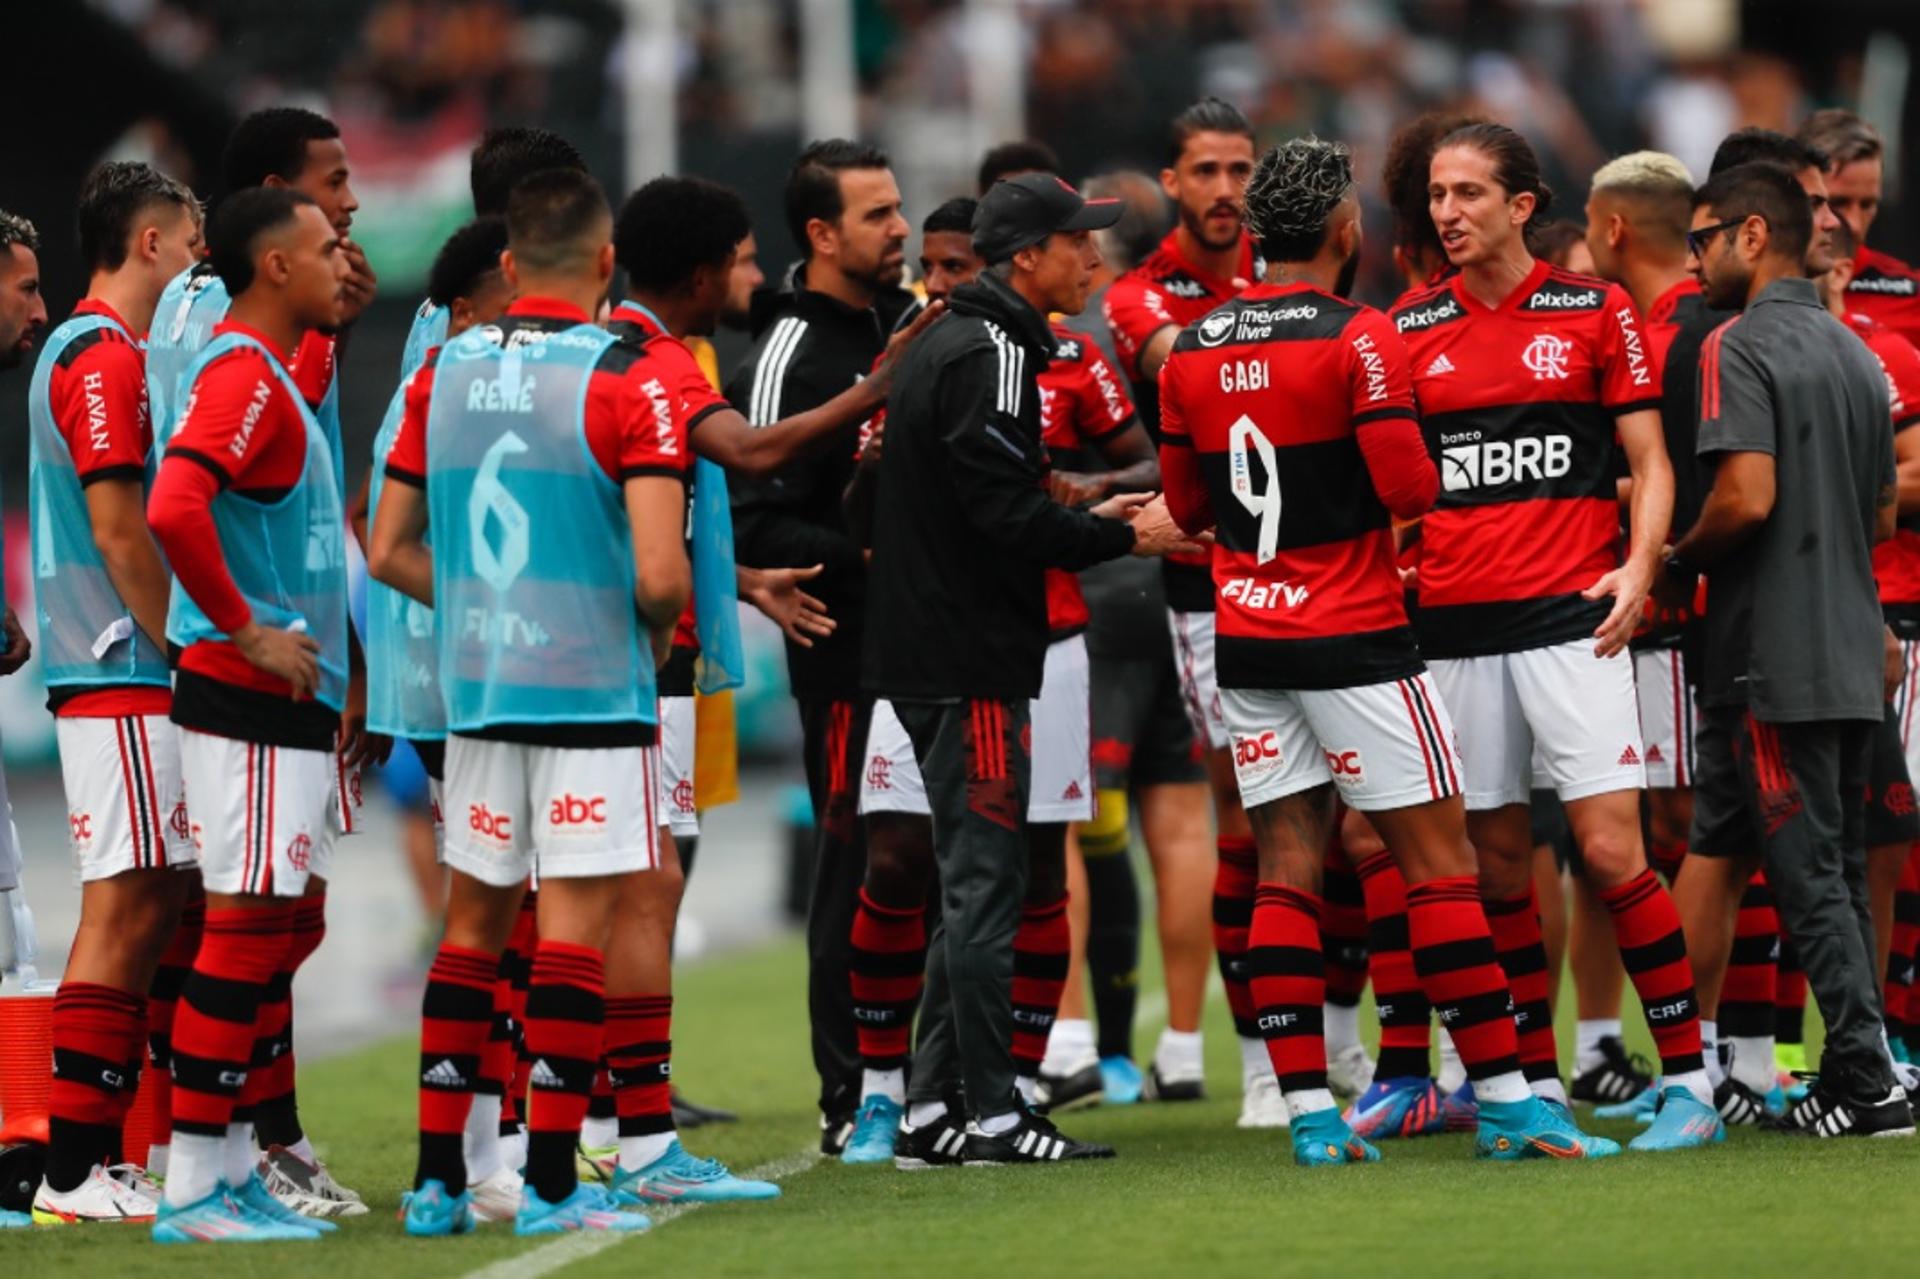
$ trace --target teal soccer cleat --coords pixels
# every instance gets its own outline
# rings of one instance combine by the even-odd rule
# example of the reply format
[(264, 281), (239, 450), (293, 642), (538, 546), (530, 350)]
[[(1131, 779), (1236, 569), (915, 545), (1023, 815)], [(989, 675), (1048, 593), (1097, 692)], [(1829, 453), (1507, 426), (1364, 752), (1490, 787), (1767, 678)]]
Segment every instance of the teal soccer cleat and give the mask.
[(1726, 1141), (1725, 1125), (1715, 1107), (1700, 1102), (1685, 1087), (1674, 1085), (1662, 1089), (1656, 1116), (1648, 1130), (1629, 1141), (1629, 1149), (1638, 1152), (1661, 1152), (1705, 1147)]
[(419, 1188), (402, 1196), (401, 1214), (406, 1234), (418, 1237), (440, 1237), (470, 1233), (477, 1227), (472, 1208), (471, 1190), (455, 1195), (449, 1194), (444, 1183), (438, 1179), (429, 1179)]
[(1580, 1131), (1566, 1111), (1534, 1097), (1520, 1102), (1498, 1103), (1482, 1099), (1479, 1103), (1479, 1124), (1475, 1146), (1476, 1157), (1500, 1161), (1513, 1161), (1537, 1158), (1579, 1160), (1609, 1157), (1620, 1154), (1619, 1143)]
[(697, 1157), (686, 1151), (676, 1139), (662, 1156), (639, 1170), (619, 1170), (612, 1187), (621, 1202), (648, 1203), (709, 1203), (774, 1199), (781, 1196), (780, 1187), (770, 1182), (741, 1179), (716, 1160)]
[(1293, 1116), (1291, 1126), (1295, 1163), (1301, 1166), (1327, 1166), (1380, 1161), (1380, 1153), (1376, 1148), (1355, 1134), (1336, 1109), (1330, 1108)]
[(849, 1164), (893, 1163), (903, 1107), (885, 1095), (875, 1094), (864, 1101), (857, 1115), (854, 1130), (841, 1154), (841, 1162)]
[(547, 1203), (530, 1184), (525, 1190), (515, 1224), (515, 1235), (534, 1236), (582, 1231), (639, 1232), (648, 1229), (652, 1222), (644, 1215), (622, 1211), (616, 1199), (601, 1185), (577, 1184), (574, 1192), (558, 1203)]
[(151, 1229), (153, 1241), (163, 1244), (275, 1242), (318, 1239), (321, 1232), (302, 1226), (282, 1225), (246, 1208), (223, 1182), (202, 1199), (183, 1207), (175, 1207), (162, 1201)]

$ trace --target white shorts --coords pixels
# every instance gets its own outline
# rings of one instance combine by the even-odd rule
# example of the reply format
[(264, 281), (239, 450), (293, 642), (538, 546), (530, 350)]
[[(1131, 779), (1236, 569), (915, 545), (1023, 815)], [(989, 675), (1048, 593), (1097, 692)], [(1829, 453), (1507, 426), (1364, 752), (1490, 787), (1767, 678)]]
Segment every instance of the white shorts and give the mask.
[(1170, 612), (1169, 617), (1182, 698), (1197, 737), (1211, 750), (1224, 750), (1229, 742), (1229, 732), (1217, 683), (1215, 656), (1215, 614), (1211, 612)]
[(659, 697), (659, 769), (658, 792), (663, 800), (662, 821), (677, 838), (695, 838), (699, 833), (694, 775), (696, 756), (696, 706), (694, 697)]
[(1693, 693), (1687, 682), (1684, 656), (1678, 648), (1642, 651), (1633, 655), (1647, 786), (1666, 789), (1690, 789), (1694, 782), (1696, 716)]
[(665, 824), (658, 789), (657, 746), (604, 748), (550, 747), (450, 735), (447, 740), (444, 801), (451, 818), (445, 845), (446, 865), (496, 887), (516, 886), (537, 869), (540, 878), (582, 878), (656, 869), (659, 865), (658, 828)]
[[(1090, 714), (1090, 667), (1084, 636), (1076, 636), (1051, 644), (1046, 654), (1041, 696), (1030, 702), (1032, 773), (1027, 815), (1030, 822), (1054, 823), (1091, 820), (1094, 814)], [(888, 701), (876, 701), (867, 736), (868, 759), (861, 781), (860, 813), (893, 812), (926, 815), (930, 813), (923, 780), (909, 738)]]
[(364, 780), (362, 767), (347, 769), (336, 754), (335, 759), (335, 810), (333, 829), (336, 836), (359, 835), (363, 829)]
[(1595, 656), (1593, 640), (1584, 638), (1516, 653), (1429, 660), (1430, 673), (1458, 728), (1458, 748), (1465, 764), (1465, 802), (1470, 812), (1529, 802), (1536, 746), (1546, 779), (1564, 802), (1615, 791), (1642, 789), (1646, 781), (1632, 662), (1625, 654), (1605, 659)]
[(1422, 674), (1376, 684), (1329, 690), (1221, 690), (1220, 699), (1231, 736), (1234, 767), (1243, 806), (1248, 809), (1331, 781), (1347, 806), (1362, 812), (1402, 809), (1460, 794), (1464, 771), (1453, 744), (1453, 725), (1429, 675)]
[(57, 717), (54, 725), (69, 816), (69, 843), (79, 883), (110, 878), (130, 870), (191, 866), (197, 858), (186, 806), (177, 728), (164, 714), (115, 717)]
[(178, 728), (179, 755), (186, 793), (193, 798), (189, 812), (193, 843), (197, 846), (202, 878), (208, 892), (292, 898), (304, 895), (311, 877), (326, 878), (341, 810), (338, 800), (340, 776), (336, 753), (266, 745)]

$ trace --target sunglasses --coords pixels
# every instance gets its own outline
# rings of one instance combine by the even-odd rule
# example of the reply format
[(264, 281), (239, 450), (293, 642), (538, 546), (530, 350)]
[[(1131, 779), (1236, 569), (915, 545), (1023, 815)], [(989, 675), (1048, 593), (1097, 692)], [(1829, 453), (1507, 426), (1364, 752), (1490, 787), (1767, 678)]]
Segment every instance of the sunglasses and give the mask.
[(1686, 232), (1686, 241), (1690, 252), (1697, 257), (1703, 257), (1705, 249), (1715, 235), (1739, 228), (1748, 218), (1740, 217)]

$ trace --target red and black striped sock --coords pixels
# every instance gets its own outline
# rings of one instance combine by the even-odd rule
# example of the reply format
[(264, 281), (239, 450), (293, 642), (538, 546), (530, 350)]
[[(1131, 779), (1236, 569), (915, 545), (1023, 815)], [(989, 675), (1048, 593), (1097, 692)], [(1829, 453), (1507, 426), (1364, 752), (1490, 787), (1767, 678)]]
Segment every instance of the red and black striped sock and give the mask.
[(1289, 1094), (1326, 1090), (1327, 1061), (1324, 1040), (1325, 969), (1320, 947), (1321, 901), (1312, 893), (1275, 883), (1258, 883), (1247, 955), (1256, 1026), (1265, 1041), (1282, 1092)]
[(602, 952), (594, 948), (542, 939), (534, 953), (526, 1015), (526, 1044), (532, 1063), (529, 1079), (526, 1180), (547, 1203), (559, 1203), (576, 1189), (575, 1151), (601, 1061), (604, 1038), (604, 964)]
[(1411, 951), (1407, 884), (1390, 851), (1381, 850), (1362, 860), (1358, 870), (1366, 904), (1369, 962), (1381, 1032), (1375, 1076), (1382, 1079), (1429, 1076), (1431, 1072), (1431, 1004), (1419, 978)]
[(286, 959), (270, 984), (261, 1010), (260, 1045), (257, 1051), (266, 1057), (261, 1090), (251, 1116), (260, 1146), (293, 1147), (305, 1138), (297, 1109), (295, 1056), (293, 1046), (293, 1013), (292, 984), (298, 971), (320, 946), (325, 936), (325, 896), (306, 896), (293, 901), (291, 935)]
[(1255, 1005), (1249, 982), (1247, 955), (1255, 906), (1257, 858), (1254, 842), (1250, 837), (1221, 837), (1217, 843), (1218, 858), (1212, 908), (1213, 935), (1219, 969), (1237, 1034), (1243, 1039), (1261, 1039), (1255, 1015)]
[(1611, 913), (1622, 962), (1643, 1006), (1665, 1076), (1671, 1078), (1704, 1069), (1699, 1008), (1679, 917), (1671, 899), (1651, 869), (1646, 869), (1626, 883), (1600, 893)]
[(203, 892), (197, 891), (184, 908), (173, 935), (161, 957), (148, 995), (148, 1046), (153, 1067), (150, 1085), (153, 1098), (152, 1145), (165, 1146), (170, 1140), (172, 1125), (171, 1039), (177, 1002), (198, 951), (205, 923), (206, 905)]
[(1330, 848), (1324, 869), (1321, 935), (1326, 972), (1326, 1002), (1344, 1008), (1357, 1008), (1367, 983), (1369, 963), (1365, 901), (1358, 875), (1337, 847)]
[(927, 946), (924, 902), (905, 909), (881, 905), (864, 886), (861, 890), (851, 932), (850, 980), (859, 1050), (865, 1070), (875, 1071), (903, 1070), (910, 1056), (913, 1020), (924, 982)]
[(1773, 1037), (1776, 957), (1781, 932), (1772, 894), (1763, 877), (1757, 875), (1746, 885), (1740, 905), (1716, 1018), (1720, 1039)]
[(48, 1140), (45, 1175), (50, 1188), (63, 1193), (77, 1188), (95, 1165), (111, 1163), (119, 1145), (130, 1062), (144, 1056), (147, 1010), (144, 997), (101, 984), (64, 981), (54, 995), (51, 1014), (52, 1076), (48, 1098)]
[(1012, 1001), (1013, 1023), (1012, 1055), (1017, 1076), (1037, 1078), (1064, 989), (1072, 947), (1067, 912), (1067, 897), (1064, 893), (1053, 901), (1023, 906), (1020, 924), (1014, 939)]
[(537, 892), (531, 889), (524, 894), (521, 909), (512, 928), (507, 952), (503, 954), (502, 973), (508, 984), (510, 1007), (514, 1030), (514, 1063), (504, 1109), (511, 1108), (520, 1124), (524, 1124), (532, 1058), (527, 1052), (525, 1036), (527, 1003), (534, 954), (538, 945), (537, 916)]
[(477, 1095), (501, 1097), (502, 1101), (500, 1122), (505, 1125), (510, 1105), (507, 1095), (515, 1064), (515, 1027), (512, 1015), (512, 991), (503, 978), (504, 956), (495, 968), (490, 990), (490, 1013), (488, 1035), (480, 1060), (479, 1073), (474, 1090)]
[[(619, 1138), (626, 1139), (672, 1133), (675, 1128), (671, 1106), (671, 994), (610, 996), (606, 1000), (606, 1058), (615, 1096)], [(623, 1171), (633, 1171), (624, 1158), (621, 1162)]]
[(1559, 1079), (1557, 1056), (1548, 991), (1550, 978), (1537, 903), (1531, 885), (1526, 895), (1502, 901), (1481, 899), (1501, 969), (1505, 972), (1511, 994), (1522, 1072), (1531, 1083)]
[(613, 1082), (609, 1067), (604, 1061), (595, 1075), (586, 1115), (587, 1120), (596, 1121), (594, 1137), (598, 1138), (605, 1130), (604, 1123), (617, 1122), (617, 1109)]
[(1429, 1000), (1448, 1030), (1470, 1079), (1477, 1081), (1521, 1070), (1518, 1041), (1508, 980), (1498, 960), (1473, 876), (1443, 877), (1407, 887), (1405, 896), (1413, 965)]
[(493, 1023), (493, 990), (499, 966), (497, 955), (442, 943), (432, 962), (423, 999), (418, 1084), (419, 1151), (414, 1186), (418, 1190), (428, 1179), (439, 1179), (450, 1194), (458, 1195), (466, 1189), (467, 1169), (463, 1146), (464, 1132)]

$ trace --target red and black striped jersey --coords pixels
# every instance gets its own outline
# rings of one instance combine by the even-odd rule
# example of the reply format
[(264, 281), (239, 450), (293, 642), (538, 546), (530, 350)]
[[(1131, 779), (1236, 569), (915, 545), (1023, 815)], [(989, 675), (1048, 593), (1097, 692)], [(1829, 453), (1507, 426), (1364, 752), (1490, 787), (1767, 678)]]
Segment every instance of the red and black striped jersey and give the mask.
[[(1433, 468), (1420, 449), (1405, 346), (1383, 313), (1303, 284), (1257, 285), (1182, 332), (1161, 374), (1163, 483), (1182, 526), (1204, 522), (1209, 507), (1217, 535), (1210, 562), (1216, 589), (1216, 663), (1222, 688), (1346, 688), (1402, 677), (1423, 669), (1403, 601), (1389, 514), (1362, 446), (1361, 434), (1400, 424), (1405, 451), (1427, 479), (1423, 497), (1433, 494)], [(1191, 464), (1176, 454), (1191, 448)]]
[[(1878, 360), (1887, 377), (1895, 436), (1920, 425), (1920, 350), (1894, 330), (1860, 312), (1849, 312), (1845, 318), (1850, 328), (1859, 335)], [(1873, 568), (1881, 603), (1891, 613), (1897, 609), (1902, 623), (1920, 623), (1920, 518), (1909, 516), (1899, 520), (1893, 538), (1873, 547)]]
[(1497, 307), (1474, 299), (1458, 276), (1403, 300), (1391, 313), (1411, 358), (1414, 390), (1429, 451), (1440, 468), (1441, 493), (1423, 523), (1416, 626), (1427, 657), (1457, 657), (1523, 650), (1589, 636), (1607, 614), (1609, 601), (1585, 601), (1580, 593), (1619, 562), (1619, 520), (1614, 478), (1616, 419), (1632, 412), (1659, 409), (1660, 383), (1631, 299), (1620, 286), (1539, 263)]
[(1855, 259), (1855, 273), (1848, 285), (1846, 300), (1848, 308), (1884, 325), (1920, 348), (1920, 270), (1878, 250), (1862, 246)]
[(1689, 300), (1702, 298), (1700, 286), (1695, 278), (1687, 276), (1673, 285), (1655, 299), (1644, 318), (1643, 330), (1647, 348), (1653, 360), (1654, 378), (1657, 387), (1663, 376), (1667, 358), (1692, 304)]
[[(1159, 391), (1156, 381), (1142, 378), (1138, 359), (1155, 334), (1171, 324), (1183, 328), (1196, 322), (1261, 278), (1264, 269), (1254, 250), (1250, 235), (1242, 234), (1239, 272), (1233, 279), (1222, 278), (1193, 263), (1181, 249), (1178, 226), (1166, 236), (1153, 254), (1108, 286), (1102, 309), (1144, 424), (1157, 439), (1160, 424)], [(1177, 612), (1200, 612), (1212, 609), (1213, 587), (1205, 555), (1174, 555), (1163, 562), (1168, 607)]]
[[(1037, 379), (1041, 400), (1042, 440), (1054, 468), (1073, 469), (1076, 456), (1125, 427), (1135, 416), (1135, 408), (1118, 374), (1092, 342), (1057, 323), (1051, 325), (1056, 344), (1052, 357)], [(1091, 617), (1076, 573), (1050, 567), (1045, 575), (1050, 634), (1056, 641), (1084, 631)]]

